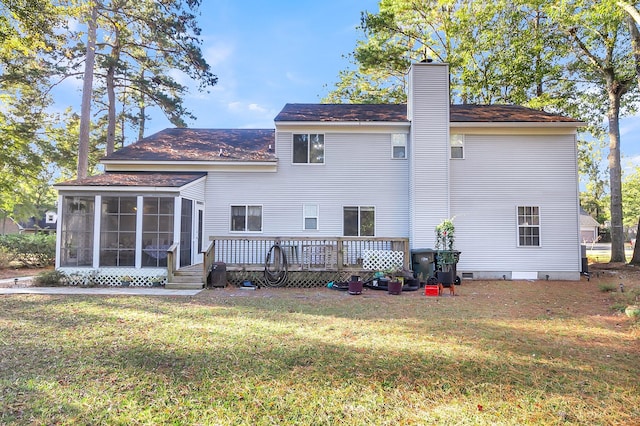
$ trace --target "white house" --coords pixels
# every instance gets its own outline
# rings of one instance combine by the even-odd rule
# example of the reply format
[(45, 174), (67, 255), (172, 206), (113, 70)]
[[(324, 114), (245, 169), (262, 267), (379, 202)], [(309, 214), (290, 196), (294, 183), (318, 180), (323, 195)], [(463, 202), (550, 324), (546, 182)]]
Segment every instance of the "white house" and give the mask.
[[(223, 245), (245, 241), (279, 241), (289, 250), (289, 264), (302, 270), (323, 263), (327, 266), (349, 264), (362, 266), (362, 245), (377, 243), (377, 251), (397, 249), (399, 240), (409, 242), (403, 253), (406, 265), (409, 249), (434, 247), (434, 228), (445, 218), (453, 218), (456, 226), (456, 247), (462, 254), (456, 271), (466, 279), (579, 279), (581, 265), (576, 130), (583, 124), (573, 119), (517, 106), (497, 105), (450, 105), (447, 64), (419, 63), (411, 66), (408, 105), (286, 104), (275, 120), (275, 129), (167, 129), (124, 148), (103, 159), (105, 174), (55, 185), (59, 192), (57, 268), (67, 272), (106, 271), (151, 276), (166, 270), (168, 258), (175, 256), (176, 268), (200, 264), (211, 241), (218, 241), (214, 259), (237, 265), (264, 264), (265, 248), (240, 253), (240, 245), (222, 252)], [(325, 248), (320, 262), (313, 241), (322, 241), (321, 247), (337, 247), (331, 259)]]

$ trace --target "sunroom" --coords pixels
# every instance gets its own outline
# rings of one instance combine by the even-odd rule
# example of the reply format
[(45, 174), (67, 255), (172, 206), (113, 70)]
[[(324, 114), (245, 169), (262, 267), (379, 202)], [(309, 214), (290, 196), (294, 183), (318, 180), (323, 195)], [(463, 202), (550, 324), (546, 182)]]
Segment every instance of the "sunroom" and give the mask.
[(108, 172), (103, 174), (55, 185), (59, 192), (59, 216), (57, 238), (56, 268), (71, 277), (72, 284), (120, 285), (122, 281), (131, 281), (134, 285), (143, 286), (166, 282), (168, 264), (173, 263), (179, 268), (202, 263), (205, 173), (135, 172)]

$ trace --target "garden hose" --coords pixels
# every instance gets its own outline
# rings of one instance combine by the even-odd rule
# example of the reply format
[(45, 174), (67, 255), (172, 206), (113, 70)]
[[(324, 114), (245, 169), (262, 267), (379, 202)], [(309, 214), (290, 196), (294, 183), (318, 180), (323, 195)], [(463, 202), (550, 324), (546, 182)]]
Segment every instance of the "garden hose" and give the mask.
[[(279, 244), (278, 242), (271, 246), (271, 247), (266, 256), (264, 273), (265, 285), (272, 287), (280, 287), (285, 285), (287, 281), (288, 269), (288, 264), (285, 252)], [(270, 267), (270, 263), (273, 255), (274, 267)], [(279, 260), (279, 263), (274, 261)]]

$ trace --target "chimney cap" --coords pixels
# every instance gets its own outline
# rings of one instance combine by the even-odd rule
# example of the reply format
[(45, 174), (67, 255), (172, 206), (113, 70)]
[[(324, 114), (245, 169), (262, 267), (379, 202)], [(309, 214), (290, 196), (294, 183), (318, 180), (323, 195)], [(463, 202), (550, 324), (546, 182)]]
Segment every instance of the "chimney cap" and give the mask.
[(425, 58), (420, 61), (422, 63), (432, 63), (433, 61), (433, 59), (431, 58)]

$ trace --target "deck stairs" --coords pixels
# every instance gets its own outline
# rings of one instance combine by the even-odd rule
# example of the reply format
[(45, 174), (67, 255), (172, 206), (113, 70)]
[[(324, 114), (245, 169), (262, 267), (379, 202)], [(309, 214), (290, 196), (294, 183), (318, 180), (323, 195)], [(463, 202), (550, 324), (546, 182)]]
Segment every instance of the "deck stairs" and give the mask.
[(176, 271), (175, 272), (172, 280), (165, 285), (165, 288), (170, 289), (200, 289), (204, 288), (202, 273), (203, 264), (197, 264), (181, 268)]

